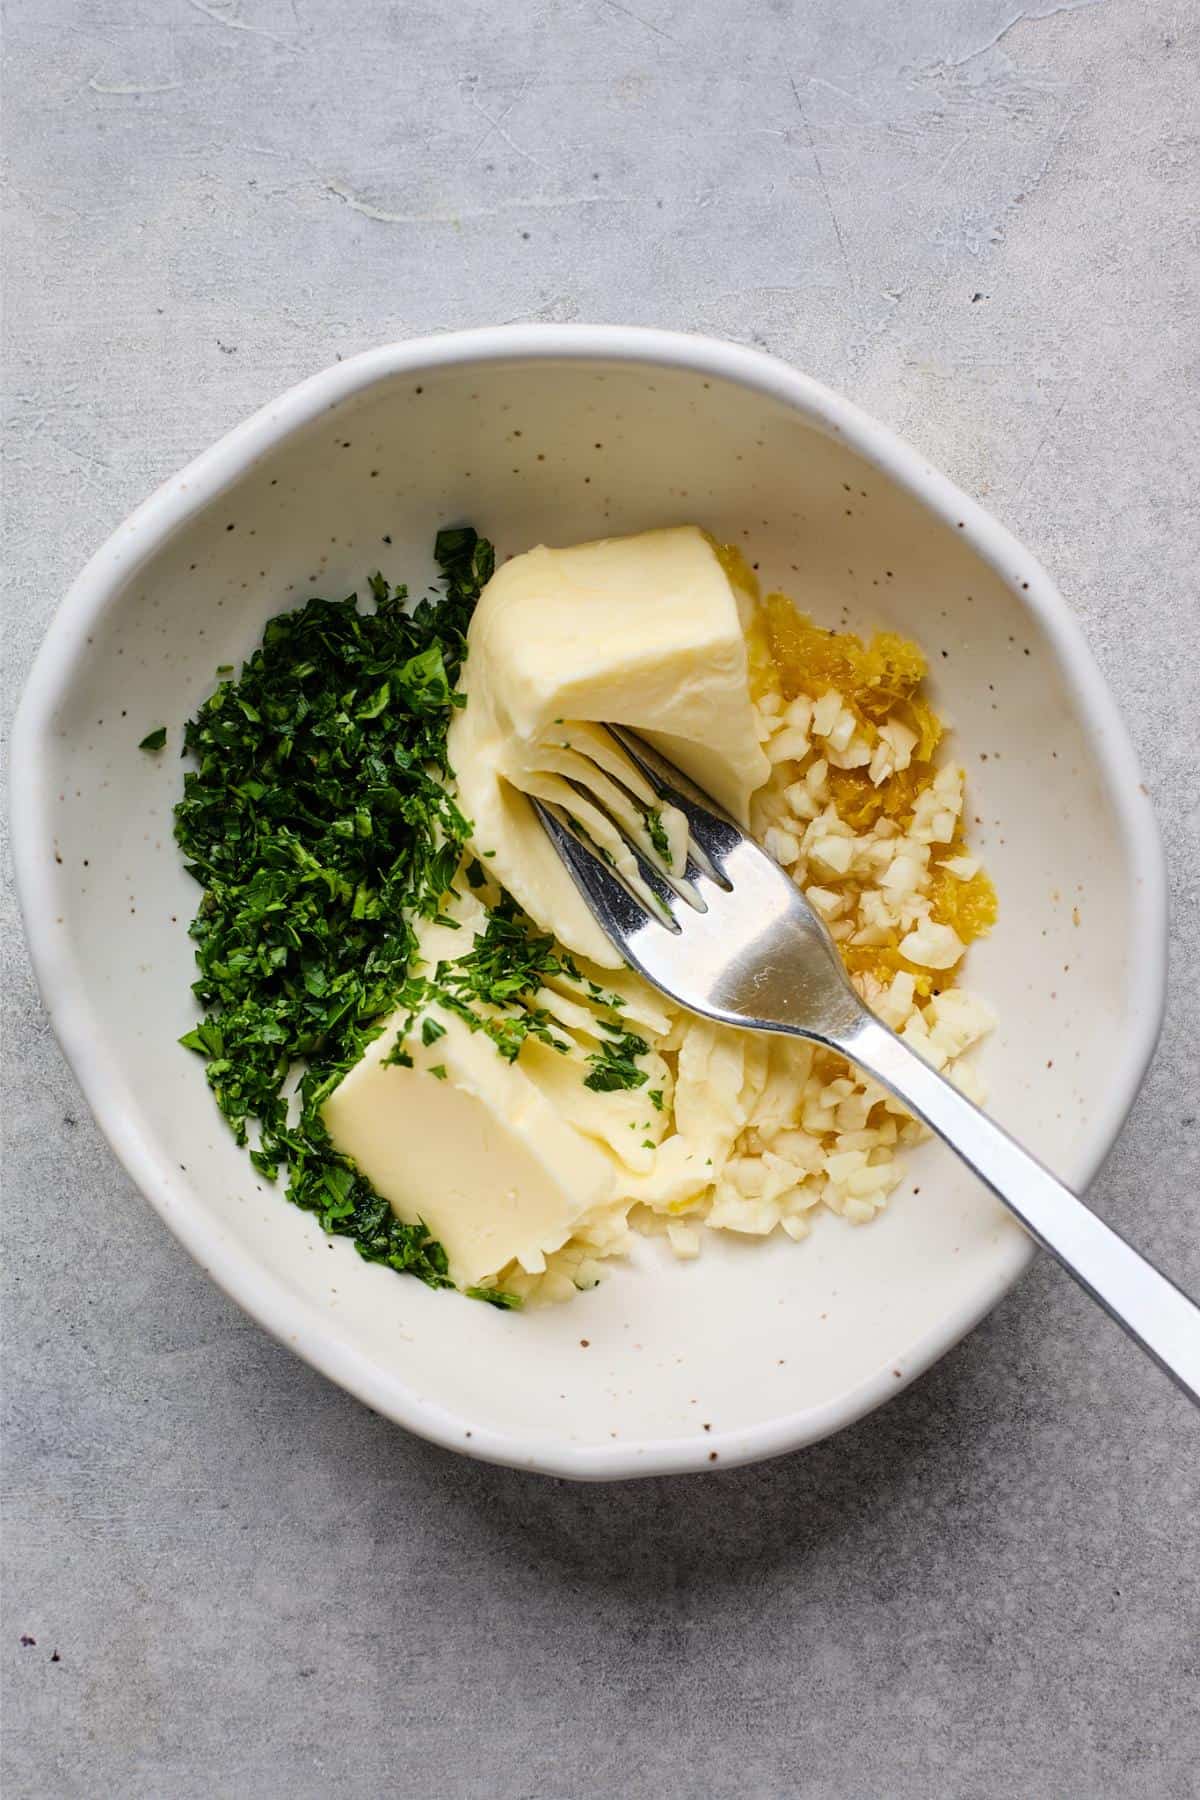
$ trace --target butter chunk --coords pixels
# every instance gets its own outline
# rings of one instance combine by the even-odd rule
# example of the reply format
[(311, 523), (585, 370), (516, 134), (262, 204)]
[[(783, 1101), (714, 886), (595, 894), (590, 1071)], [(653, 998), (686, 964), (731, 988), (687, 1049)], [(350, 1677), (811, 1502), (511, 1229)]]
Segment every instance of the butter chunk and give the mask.
[(597, 742), (588, 725), (613, 722), (643, 733), (742, 822), (747, 822), (750, 794), (770, 776), (751, 699), (742, 604), (707, 536), (693, 525), (558, 549), (539, 547), (504, 564), (486, 586), (471, 622), (462, 688), (467, 701), (451, 723), (448, 747), (462, 809), (473, 821), (473, 846), (492, 855), (491, 872), (539, 924), (570, 949), (607, 968), (619, 966), (619, 956), (597, 925), (531, 810), (528, 794), (556, 799), (574, 794), (570, 810), (588, 815), (585, 800), (562, 786), (564, 775), (583, 779), (603, 799), (604, 784), (588, 772)]
[(425, 1046), (418, 1021), (405, 1044), (413, 1067), (385, 1063), (403, 1020), (392, 1021), (326, 1101), (322, 1115), (330, 1136), (406, 1223), (422, 1221), (446, 1249), (451, 1277), (459, 1287), (476, 1285), (514, 1260), (534, 1272), (578, 1230), (594, 1224), (607, 1212), (626, 1210), (616, 1193), (615, 1164), (602, 1148), (568, 1122), (518, 1064), (506, 1061), (486, 1033), (472, 1030), (455, 1014), (434, 1005), (428, 1012), (445, 1033)]

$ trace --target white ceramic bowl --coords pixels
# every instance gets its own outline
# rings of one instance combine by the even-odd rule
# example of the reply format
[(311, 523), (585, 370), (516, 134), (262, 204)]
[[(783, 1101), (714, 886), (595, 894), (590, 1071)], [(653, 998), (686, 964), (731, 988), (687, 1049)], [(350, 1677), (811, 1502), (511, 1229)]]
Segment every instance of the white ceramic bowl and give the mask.
[[(711, 1238), (698, 1264), (676, 1265), (655, 1241), (572, 1304), (509, 1317), (368, 1265), (257, 1179), (216, 1115), (197, 1060), (174, 1043), (191, 1021), (189, 919), (199, 896), (171, 842), (181, 723), (211, 687), (216, 666), (250, 651), (268, 615), (316, 593), (343, 596), (376, 567), (421, 589), (439, 524), (471, 520), (505, 552), (691, 520), (743, 545), (762, 574), (830, 623), (897, 626), (929, 650), (937, 704), (959, 725), (974, 831), (1002, 896), (999, 927), (969, 958), (969, 982), (996, 1002), (1001, 1022), (984, 1055), (996, 1115), (1074, 1185), (1086, 1185), (1113, 1140), (1144, 1072), (1160, 1023), (1164, 969), (1164, 886), (1157, 832), (1124, 729), (1067, 609), (1044, 572), (1010, 535), (903, 443), (836, 395), (767, 356), (712, 340), (631, 329), (529, 326), (390, 345), (329, 369), (288, 393), (227, 436), (142, 505), (88, 564), (56, 615), (26, 690), (15, 737), (15, 837), (20, 895), (39, 979), (57, 1033), (107, 1139), (168, 1225), (230, 1295), (282, 1341), (377, 1410), (429, 1438), (480, 1457), (582, 1479), (721, 1467), (799, 1447), (841, 1428), (898, 1391), (991, 1309), (1029, 1260), (1030, 1243), (944, 1150), (923, 1147), (884, 1217), (860, 1230), (828, 1216), (803, 1244)], [(155, 759), (136, 747), (147, 729), (166, 722), (171, 751)]]

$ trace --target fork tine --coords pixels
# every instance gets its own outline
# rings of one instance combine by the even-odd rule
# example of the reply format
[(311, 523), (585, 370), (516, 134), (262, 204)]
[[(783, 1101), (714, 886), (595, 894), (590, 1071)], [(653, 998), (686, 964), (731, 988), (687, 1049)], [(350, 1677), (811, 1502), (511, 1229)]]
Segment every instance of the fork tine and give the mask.
[(674, 935), (682, 930), (664, 899), (661, 913), (651, 911), (620, 876), (582, 838), (562, 814), (558, 806), (529, 793), (530, 803), (584, 898), (603, 929), (620, 942), (643, 929), (650, 922), (658, 923)]
[[(566, 782), (578, 795), (582, 803), (577, 823), (582, 826), (585, 838), (591, 834), (590, 816), (598, 817), (606, 822), (634, 861), (639, 878), (666, 912), (671, 913), (675, 902), (681, 900), (696, 911), (703, 912), (707, 910), (706, 904), (691, 882), (683, 876), (676, 876), (648, 857), (642, 844), (632, 835), (625, 822), (615, 808), (604, 804), (602, 799), (582, 781), (572, 777), (565, 777)], [(628, 880), (627, 872), (619, 868), (616, 873)]]
[(731, 885), (723, 869), (723, 860), (743, 840), (744, 834), (733, 820), (715, 808), (715, 803), (645, 740), (622, 727), (609, 724), (605, 728), (661, 798), (682, 812), (687, 820), (693, 854), (698, 848), (704, 860), (696, 857), (697, 873), (707, 875), (726, 891), (730, 891)]
[[(596, 726), (593, 732), (602, 741), (571, 746), (573, 762), (581, 773), (575, 774), (560, 759), (554, 772), (579, 795), (587, 810), (576, 820), (593, 839), (592, 816), (602, 818), (636, 862), (641, 878), (668, 907), (678, 898), (702, 913), (708, 908), (693, 879), (707, 872), (692, 854), (693, 845), (685, 837), (683, 867), (675, 867), (671, 856), (649, 840), (646, 817), (659, 799), (657, 791), (614, 738), (609, 744), (607, 726)], [(558, 799), (543, 788), (542, 799)]]

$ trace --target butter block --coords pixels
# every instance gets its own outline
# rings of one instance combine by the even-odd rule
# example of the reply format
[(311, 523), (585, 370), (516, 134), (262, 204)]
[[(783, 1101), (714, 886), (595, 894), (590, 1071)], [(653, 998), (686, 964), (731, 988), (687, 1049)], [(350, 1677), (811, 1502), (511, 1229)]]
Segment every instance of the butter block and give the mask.
[(476, 1285), (514, 1260), (536, 1273), (548, 1255), (614, 1205), (615, 1164), (600, 1146), (568, 1123), (517, 1063), (506, 1062), (485, 1032), (473, 1031), (455, 1014), (433, 1005), (428, 1012), (445, 1031), (430, 1046), (421, 1043), (420, 1020), (404, 1046), (414, 1061), (411, 1068), (385, 1062), (404, 1020), (394, 1020), (326, 1100), (322, 1115), (331, 1137), (406, 1223), (421, 1220), (445, 1247), (453, 1280), (461, 1287)]
[(564, 772), (578, 772), (577, 748), (587, 752), (589, 722), (618, 723), (642, 733), (741, 821), (747, 821), (750, 794), (769, 777), (750, 699), (746, 642), (739, 598), (707, 535), (690, 525), (556, 550), (542, 546), (502, 565), (484, 591), (471, 623), (462, 688), (468, 703), (452, 720), (448, 748), (463, 811), (473, 820), (475, 848), (491, 854), (491, 871), (529, 914), (568, 948), (608, 969), (621, 959), (599, 929), (542, 831), (526, 795), (553, 796)]

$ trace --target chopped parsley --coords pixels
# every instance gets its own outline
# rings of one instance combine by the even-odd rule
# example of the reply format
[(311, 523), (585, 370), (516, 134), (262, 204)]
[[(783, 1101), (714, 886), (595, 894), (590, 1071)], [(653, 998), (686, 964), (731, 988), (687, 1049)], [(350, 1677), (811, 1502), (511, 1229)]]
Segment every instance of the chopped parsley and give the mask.
[(670, 868), (671, 862), (671, 844), (662, 817), (661, 809), (656, 808), (648, 810), (645, 816), (646, 828), (652, 845)]
[[(259, 1172), (272, 1179), (285, 1167), (288, 1199), (317, 1215), (326, 1231), (351, 1237), (361, 1255), (441, 1287), (451, 1285), (445, 1251), (422, 1224), (406, 1225), (327, 1136), (319, 1108), (405, 997), (414, 942), (411, 916), (439, 917), (469, 830), (447, 787), (446, 739), (471, 611), (494, 566), (491, 546), (469, 527), (439, 532), (435, 549), (445, 593), (408, 609), (406, 591), (372, 575), (373, 611), (362, 612), (354, 595), (339, 601), (316, 600), (273, 619), (237, 681), (224, 679), (185, 727), (184, 746), (193, 759), (175, 815), (176, 838), (204, 894), (191, 928), (199, 974), (193, 988), (204, 1017), (181, 1041), (206, 1059), (207, 1082), (239, 1143), (258, 1137), (250, 1156)], [(289, 1077), (302, 1065), (297, 1099), (289, 1108)], [(142, 741), (148, 751), (165, 744), (165, 726)], [(513, 1305), (512, 1297), (485, 1291), (492, 1305)]]
[(519, 1308), (522, 1303), (519, 1296), (505, 1291), (485, 1286), (471, 1286), (464, 1290), (467, 1297), (488, 1303), (501, 1310), (511, 1310)]
[(167, 730), (164, 725), (151, 730), (140, 742), (137, 748), (149, 752), (155, 752), (165, 747), (167, 736)]
[[(552, 1013), (536, 1003), (536, 991), (549, 979), (565, 976), (577, 981), (583, 980), (573, 958), (548, 935), (539, 932), (507, 893), (502, 891), (488, 914), (486, 926), (461, 958), (439, 962), (431, 976), (414, 976), (406, 982), (397, 1000), (410, 1013), (384, 1063), (410, 1065), (411, 1061), (403, 1047), (419, 1013), (434, 1002), (461, 1018), (472, 1031), (484, 1031), (507, 1061), (515, 1061), (528, 1038), (535, 1038), (565, 1055), (571, 1044), (556, 1031)], [(421, 1038), (426, 1045), (444, 1034), (445, 1027), (428, 1015), (421, 1023)]]
[(617, 1030), (619, 1034), (611, 1041), (604, 1042), (588, 1059), (592, 1071), (585, 1077), (584, 1085), (593, 1091), (604, 1092), (635, 1089), (645, 1084), (648, 1078), (646, 1071), (638, 1068), (634, 1058), (647, 1053), (649, 1046), (646, 1040), (633, 1033)]

